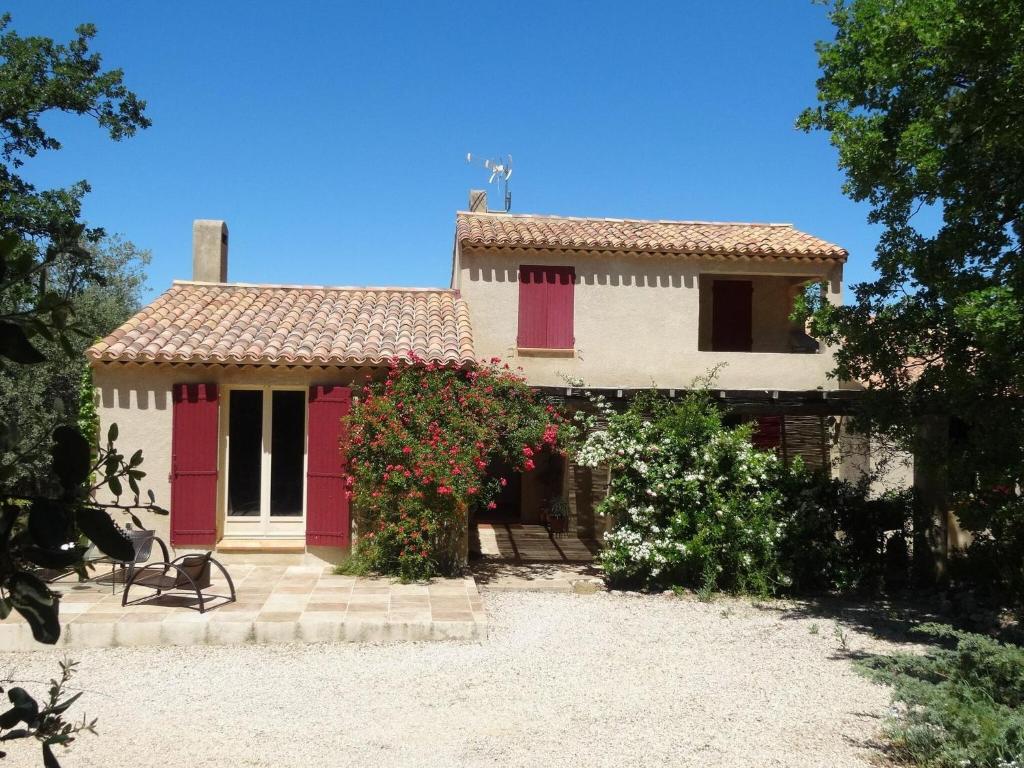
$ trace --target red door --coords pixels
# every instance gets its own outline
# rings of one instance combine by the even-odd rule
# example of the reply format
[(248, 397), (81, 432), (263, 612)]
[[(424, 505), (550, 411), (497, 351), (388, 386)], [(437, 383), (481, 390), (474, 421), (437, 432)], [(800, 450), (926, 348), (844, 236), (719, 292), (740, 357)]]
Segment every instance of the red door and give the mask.
[(341, 419), (349, 413), (351, 401), (351, 390), (347, 387), (332, 385), (318, 385), (310, 388), (308, 410), (307, 463), (307, 495), (306, 546), (347, 547), (350, 542), (350, 516), (349, 503), (346, 496), (343, 448), (345, 436)]
[(175, 384), (173, 390), (171, 492), (170, 515), (171, 541), (173, 545), (213, 547), (216, 542), (216, 517), (218, 462), (218, 390), (216, 384)]
[(751, 281), (728, 280), (714, 280), (712, 291), (712, 351), (741, 351), (748, 352), (752, 350), (752, 293), (753, 285)]

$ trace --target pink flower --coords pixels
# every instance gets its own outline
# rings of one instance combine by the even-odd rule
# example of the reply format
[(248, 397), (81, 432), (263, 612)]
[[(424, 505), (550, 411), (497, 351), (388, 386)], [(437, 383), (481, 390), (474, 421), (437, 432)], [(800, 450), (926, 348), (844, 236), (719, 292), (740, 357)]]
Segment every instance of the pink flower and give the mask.
[(533, 450), (528, 446), (524, 446), (522, 450), (523, 455), (527, 457), (532, 457), (534, 454)]
[(532, 459), (527, 459), (526, 463), (525, 461), (524, 467), (527, 471), (532, 470), (536, 467)]
[(494, 501), (492, 501), (487, 504), (487, 509), (492, 510), (496, 509), (497, 505)]
[(404, 454), (410, 454), (412, 451), (411, 447), (407, 445), (402, 448), (403, 455)]

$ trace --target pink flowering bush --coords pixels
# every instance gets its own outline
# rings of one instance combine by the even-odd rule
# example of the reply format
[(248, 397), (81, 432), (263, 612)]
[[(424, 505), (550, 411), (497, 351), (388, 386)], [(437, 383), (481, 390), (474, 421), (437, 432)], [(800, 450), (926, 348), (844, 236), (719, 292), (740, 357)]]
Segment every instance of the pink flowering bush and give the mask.
[(347, 419), (350, 493), (357, 525), (357, 558), (371, 570), (412, 580), (457, 572), (463, 566), (460, 550), (472, 511), (489, 507), (506, 479), (487, 475), (491, 462), (500, 458), (517, 471), (531, 471), (537, 452), (557, 449), (563, 418), (553, 407), (544, 405), (519, 375), (495, 358), (486, 363), (465, 366), (417, 361), (392, 366), (385, 381), (366, 385)]

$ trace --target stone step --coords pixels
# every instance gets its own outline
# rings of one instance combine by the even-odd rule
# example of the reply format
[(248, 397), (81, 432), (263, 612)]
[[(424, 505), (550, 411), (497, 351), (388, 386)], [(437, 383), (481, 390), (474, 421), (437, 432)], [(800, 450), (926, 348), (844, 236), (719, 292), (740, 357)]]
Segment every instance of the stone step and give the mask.
[(254, 554), (258, 553), (273, 554), (304, 554), (306, 550), (306, 544), (304, 539), (257, 539), (223, 538), (217, 543), (216, 551), (220, 553), (233, 554)]

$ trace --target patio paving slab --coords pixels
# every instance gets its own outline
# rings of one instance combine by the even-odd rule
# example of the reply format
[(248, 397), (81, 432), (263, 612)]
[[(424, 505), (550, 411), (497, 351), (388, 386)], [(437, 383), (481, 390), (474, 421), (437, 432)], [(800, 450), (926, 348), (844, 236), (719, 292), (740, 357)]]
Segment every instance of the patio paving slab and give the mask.
[[(223, 597), (208, 599), (206, 613), (199, 614), (197, 600), (183, 593), (158, 595), (140, 586), (130, 590), (130, 605), (121, 607), (122, 594), (111, 595), (109, 584), (64, 582), (51, 585), (61, 596), (62, 635), (57, 647), (70, 648), (165, 645), (234, 645), (256, 643), (380, 642), (446, 640), (483, 640), (488, 626), (475, 581), (471, 578), (439, 579), (427, 584), (398, 584), (386, 579), (334, 575), (329, 567), (286, 565), (229, 565), (235, 583), (237, 602), (227, 602)], [(28, 624), (15, 613), (0, 624), (0, 651), (37, 651), (46, 648), (33, 640)], [(218, 572), (204, 595), (229, 595), (229, 588)]]

